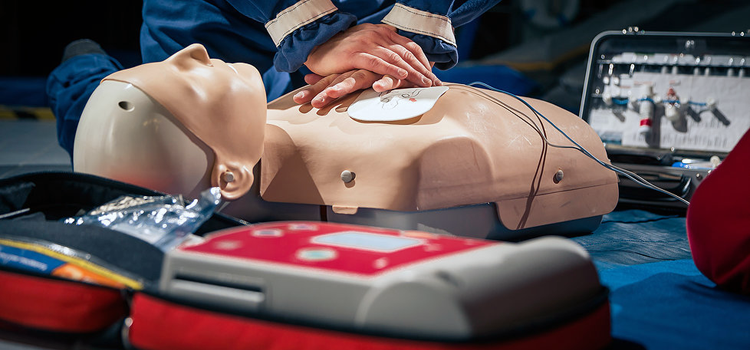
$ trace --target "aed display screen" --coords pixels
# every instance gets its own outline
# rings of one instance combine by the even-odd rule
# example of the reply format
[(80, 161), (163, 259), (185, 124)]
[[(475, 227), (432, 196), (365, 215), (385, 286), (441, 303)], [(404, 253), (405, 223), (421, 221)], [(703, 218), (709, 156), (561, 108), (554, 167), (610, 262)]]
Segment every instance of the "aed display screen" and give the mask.
[(422, 240), (417, 238), (394, 236), (375, 234), (358, 231), (343, 231), (314, 237), (312, 240), (313, 243), (340, 247), (381, 252), (386, 253), (393, 252), (412, 247), (422, 244)]

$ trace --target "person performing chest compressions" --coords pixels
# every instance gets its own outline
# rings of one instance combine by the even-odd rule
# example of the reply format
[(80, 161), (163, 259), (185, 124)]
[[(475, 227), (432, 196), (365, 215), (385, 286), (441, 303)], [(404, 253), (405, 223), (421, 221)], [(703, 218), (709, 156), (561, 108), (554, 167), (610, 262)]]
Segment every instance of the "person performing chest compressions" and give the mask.
[[(352, 93), (321, 109), (293, 102), (294, 91), (266, 105), (264, 88), (259, 72), (248, 64), (230, 64), (210, 58), (204, 47), (196, 44), (188, 47), (162, 62), (146, 64), (114, 73), (103, 80), (85, 107), (74, 144), (74, 170), (124, 181), (170, 193), (178, 193), (193, 197), (206, 188), (219, 187), (227, 204), (223, 212), (251, 221), (272, 220), (318, 220), (422, 230), (485, 238), (499, 238), (592, 231), (617, 202), (617, 176), (578, 151), (548, 146), (570, 143), (550, 125), (550, 121), (599, 159), (607, 159), (599, 137), (586, 123), (567, 111), (542, 101), (525, 98), (525, 102), (507, 94), (456, 84), (430, 88), (413, 88), (378, 94), (370, 91)], [(387, 117), (377, 121), (357, 116), (355, 112)], [(423, 105), (409, 113), (412, 104)]]

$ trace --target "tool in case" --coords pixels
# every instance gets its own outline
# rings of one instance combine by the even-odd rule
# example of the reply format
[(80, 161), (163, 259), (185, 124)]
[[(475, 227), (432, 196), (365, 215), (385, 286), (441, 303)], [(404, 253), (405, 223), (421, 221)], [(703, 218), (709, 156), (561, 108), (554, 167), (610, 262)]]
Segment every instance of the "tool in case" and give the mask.
[[(686, 200), (690, 198), (695, 189), (710, 171), (717, 166), (750, 127), (750, 101), (747, 97), (750, 90), (750, 38), (743, 32), (723, 34), (713, 33), (648, 32), (631, 28), (621, 31), (608, 31), (600, 34), (592, 41), (580, 112), (580, 116), (592, 126), (604, 143), (610, 160), (615, 164), (633, 172), (656, 185)], [(684, 204), (669, 196), (641, 187), (630, 179), (620, 176), (620, 203), (684, 209)]]

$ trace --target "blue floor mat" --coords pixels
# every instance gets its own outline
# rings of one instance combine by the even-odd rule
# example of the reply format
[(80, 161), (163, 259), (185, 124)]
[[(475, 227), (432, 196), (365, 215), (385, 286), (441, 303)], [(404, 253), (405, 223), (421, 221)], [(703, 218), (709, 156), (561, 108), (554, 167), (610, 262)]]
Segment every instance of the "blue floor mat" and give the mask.
[(750, 349), (750, 297), (727, 292), (717, 289), (715, 284), (701, 274), (692, 262), (685, 226), (685, 216), (666, 216), (640, 210), (614, 211), (604, 216), (602, 224), (593, 234), (573, 239), (588, 250), (599, 272), (602, 284), (609, 288), (612, 318), (612, 335), (615, 339), (610, 349)]
[(600, 227), (590, 235), (579, 237), (572, 239), (586, 248), (600, 269), (670, 260), (689, 259), (691, 256), (686, 234), (685, 218), (680, 216), (664, 216), (641, 210), (626, 210), (613, 212), (604, 216)]
[(614, 338), (638, 344), (647, 349), (750, 349), (750, 296), (744, 296), (720, 290), (710, 281), (700, 273), (690, 259), (628, 266), (599, 271), (602, 283), (611, 289), (610, 299), (612, 316), (612, 334)]

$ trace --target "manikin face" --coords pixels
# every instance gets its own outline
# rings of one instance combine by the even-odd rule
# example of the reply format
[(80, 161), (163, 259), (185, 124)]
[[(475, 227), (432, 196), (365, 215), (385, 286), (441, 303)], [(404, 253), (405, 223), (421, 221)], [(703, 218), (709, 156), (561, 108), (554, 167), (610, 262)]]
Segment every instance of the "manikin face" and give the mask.
[[(162, 62), (146, 64), (112, 74), (104, 79), (99, 89), (113, 89), (112, 81), (130, 85), (148, 97), (139, 99), (139, 106), (131, 103), (129, 111), (120, 104), (119, 97), (94, 93), (87, 106), (101, 104), (102, 100), (112, 99), (122, 109), (116, 113), (104, 113), (84, 110), (76, 140), (74, 155), (74, 170), (118, 179), (123, 176), (114, 173), (113, 166), (121, 168), (152, 167), (141, 171), (149, 176), (131, 176), (125, 181), (169, 192), (189, 193), (195, 191), (189, 186), (170, 186), (170, 179), (200, 176), (187, 164), (176, 164), (171, 158), (182, 149), (191, 149), (208, 154), (196, 157), (195, 163), (205, 163), (208, 170), (199, 174), (211, 186), (220, 186), (223, 198), (230, 200), (238, 199), (249, 190), (253, 182), (252, 170), (262, 154), (266, 113), (265, 92), (259, 72), (252, 66), (245, 64), (228, 64), (220, 60), (210, 59), (203, 45), (193, 44)], [(109, 137), (94, 144), (88, 138), (96, 139), (97, 130), (86, 130), (86, 124), (107, 124)], [(185, 137), (167, 136), (157, 130), (167, 129), (170, 119)], [(114, 126), (125, 123), (142, 125), (143, 128), (118, 128)], [(91, 154), (108, 150), (115, 154), (97, 158)], [(162, 128), (151, 122), (156, 115), (162, 116)], [(143, 150), (142, 142), (152, 144), (151, 150)], [(118, 164), (91, 164), (93, 160)], [(116, 147), (112, 147), (112, 136), (119, 141)], [(138, 157), (152, 159), (144, 165)], [(147, 107), (149, 103), (164, 107), (161, 111), (153, 106)], [(149, 139), (145, 141), (142, 133), (149, 133)], [(180, 162), (192, 162), (188, 157)], [(98, 119), (95, 123), (87, 119)], [(98, 115), (89, 117), (93, 113)]]

